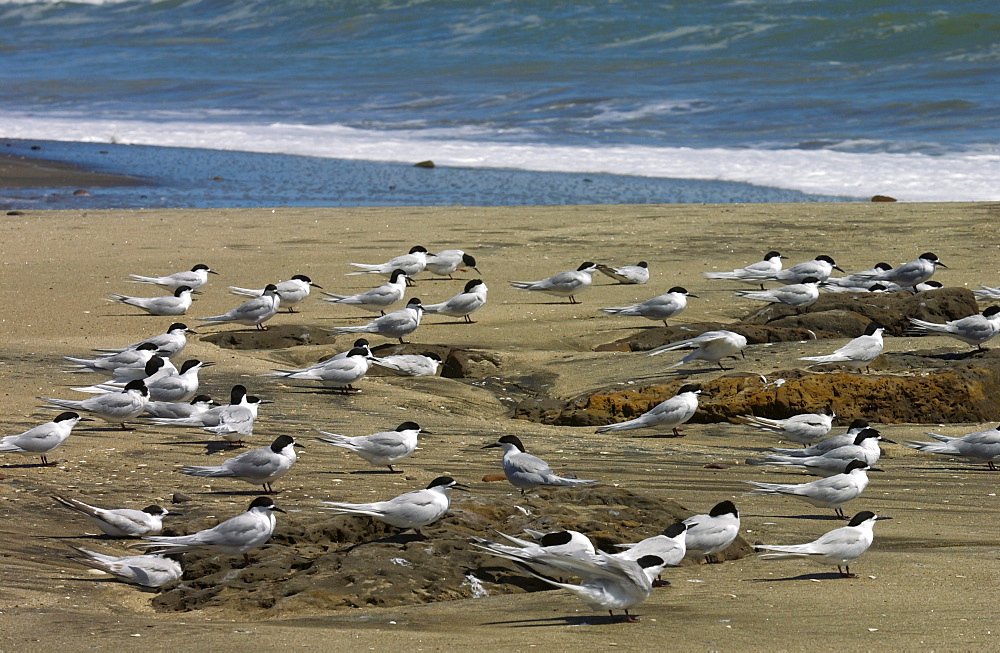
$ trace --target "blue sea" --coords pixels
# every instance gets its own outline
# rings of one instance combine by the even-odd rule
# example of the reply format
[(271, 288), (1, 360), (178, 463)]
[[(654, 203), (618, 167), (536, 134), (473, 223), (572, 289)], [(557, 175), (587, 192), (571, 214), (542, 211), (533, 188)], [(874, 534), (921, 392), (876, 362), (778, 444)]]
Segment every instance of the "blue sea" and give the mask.
[[(710, 0), (667, 3), (645, 1), (219, 0), (0, 0), (0, 153), (59, 160), (143, 178), (141, 186), (91, 190), (88, 197), (53, 188), (3, 191), (0, 205), (11, 207), (147, 207), (574, 204), (583, 203), (857, 201), (882, 193), (906, 201), (1000, 200), (1000, 3), (989, 1)], [(434, 169), (412, 167), (429, 159)]]

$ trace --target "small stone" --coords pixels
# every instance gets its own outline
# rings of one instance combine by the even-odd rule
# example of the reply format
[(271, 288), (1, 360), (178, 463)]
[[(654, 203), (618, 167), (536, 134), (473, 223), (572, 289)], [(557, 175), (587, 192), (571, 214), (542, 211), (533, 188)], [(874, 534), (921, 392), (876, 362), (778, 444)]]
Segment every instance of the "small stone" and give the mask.
[(184, 503), (192, 501), (192, 497), (182, 493), (177, 492), (172, 495), (171, 499), (172, 503), (178, 504), (179, 503)]

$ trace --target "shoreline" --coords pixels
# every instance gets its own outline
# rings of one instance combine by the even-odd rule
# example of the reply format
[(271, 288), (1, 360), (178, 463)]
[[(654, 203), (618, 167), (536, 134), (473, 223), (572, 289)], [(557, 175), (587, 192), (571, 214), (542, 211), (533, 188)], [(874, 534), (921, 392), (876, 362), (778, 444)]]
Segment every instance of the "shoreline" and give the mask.
[(84, 190), (88, 187), (107, 188), (141, 186), (147, 183), (142, 179), (127, 175), (100, 172), (68, 163), (40, 158), (36, 159), (0, 152), (0, 189), (18, 189), (39, 188), (48, 189), (77, 187)]
[[(69, 544), (121, 552), (125, 544), (83, 535), (95, 529), (48, 498), (59, 492), (108, 506), (168, 505), (174, 491), (194, 497), (170, 527), (184, 532), (242, 511), (256, 491), (223, 479), (194, 479), (174, 472), (179, 465), (217, 463), (232, 453), (206, 451), (204, 434), (142, 425), (132, 432), (90, 424), (54, 452), (59, 464), (46, 468), (7, 454), (0, 456), (0, 490), (7, 519), (0, 521), (0, 608), (6, 618), (0, 648), (25, 651), (113, 646), (123, 650), (199, 648), (264, 651), (282, 644), (333, 647), (468, 649), (495, 640), (514, 650), (610, 646), (649, 650), (667, 638), (687, 650), (817, 650), (883, 650), (996, 647), (995, 601), (987, 591), (1000, 575), (993, 524), (1000, 514), (994, 475), (982, 466), (932, 457), (889, 444), (865, 495), (846, 507), (894, 517), (875, 528), (875, 545), (851, 567), (861, 578), (841, 581), (830, 569), (795, 561), (765, 562), (753, 556), (717, 565), (682, 566), (664, 574), (671, 583), (636, 609), (639, 625), (614, 624), (562, 591), (503, 594), (492, 584), (487, 598), (392, 607), (329, 608), (350, 587), (317, 587), (290, 598), (281, 594), (288, 580), (308, 581), (307, 568), (280, 579), (264, 574), (275, 558), (318, 555), (294, 540), (304, 529), (325, 527), (320, 500), (358, 501), (394, 495), (446, 474), (474, 487), (471, 496), (456, 496), (449, 517), (428, 529), (431, 543), (385, 543), (401, 558), (435, 547), (434, 535), (466, 527), (479, 505), (523, 505), (527, 500), (505, 483), (481, 482), (499, 469), (499, 456), (482, 445), (512, 433), (555, 468), (704, 512), (723, 497), (737, 502), (747, 542), (802, 543), (842, 524), (828, 511), (779, 497), (745, 496), (747, 479), (795, 483), (812, 480), (799, 474), (743, 465), (744, 459), (777, 442), (775, 436), (728, 423), (688, 424), (683, 439), (665, 439), (646, 433), (596, 434), (591, 427), (553, 426), (510, 418), (527, 378), (562, 400), (609, 387), (763, 375), (796, 368), (798, 357), (828, 351), (830, 340), (756, 344), (726, 372), (704, 365), (668, 369), (680, 357), (597, 350), (600, 345), (658, 326), (598, 312), (683, 286), (700, 297), (671, 323), (732, 322), (759, 305), (734, 297), (732, 285), (705, 281), (701, 272), (745, 266), (773, 248), (797, 262), (825, 252), (850, 272), (884, 259), (897, 264), (931, 248), (948, 267), (934, 277), (949, 286), (997, 285), (997, 204), (833, 204), (637, 205), (533, 207), (287, 208), (204, 210), (27, 211), (3, 218), (9, 234), (0, 247), (9, 283), (0, 287), (5, 308), (0, 383), (7, 409), (2, 434), (17, 433), (52, 415), (38, 409), (38, 397), (78, 398), (67, 386), (98, 380), (90, 374), (67, 379), (62, 358), (147, 338), (178, 318), (156, 318), (104, 299), (111, 293), (151, 296), (158, 290), (126, 282), (128, 273), (163, 274), (203, 262), (218, 271), (182, 321), (218, 314), (236, 304), (226, 285), (250, 287), (304, 273), (331, 292), (357, 292), (382, 280), (348, 275), (347, 261), (375, 262), (420, 243), (432, 251), (458, 246), (475, 255), (490, 297), (471, 325), (429, 315), (410, 338), (414, 348), (444, 344), (481, 355), (482, 374), (466, 379), (368, 376), (355, 396), (336, 396), (302, 383), (282, 383), (260, 376), (273, 369), (304, 366), (343, 348), (354, 339), (270, 349), (229, 349), (208, 339), (244, 327), (200, 326), (181, 356), (217, 363), (202, 375), (203, 391), (222, 399), (235, 382), (274, 402), (262, 408), (252, 447), (286, 433), (307, 444), (293, 471), (278, 482), (278, 538), (256, 552), (263, 564), (237, 571), (238, 559), (220, 555), (212, 563), (239, 579), (198, 610), (154, 613), (151, 594), (103, 579), (64, 561)], [(355, 459), (311, 441), (316, 428), (353, 435), (376, 432), (411, 417), (429, 432), (399, 475), (378, 474)], [(509, 279), (538, 279), (588, 260), (616, 265), (632, 264), (647, 259), (652, 279), (645, 286), (621, 286), (598, 274), (578, 305), (510, 288)], [(293, 314), (278, 314), (269, 326), (322, 330), (371, 318), (311, 297)], [(996, 424), (903, 424), (878, 427), (891, 440), (921, 439), (927, 429), (955, 436)], [(969, 349), (947, 338), (887, 338), (887, 353), (923, 351), (944, 356)], [(436, 303), (459, 291), (471, 273), (451, 281), (422, 274), (408, 296)], [(377, 568), (359, 567), (359, 584), (386, 577)], [(255, 596), (275, 597), (273, 608), (251, 607)], [(352, 554), (330, 541), (335, 558)], [(602, 522), (610, 529), (620, 520), (609, 512)], [(565, 515), (577, 507), (563, 500)]]

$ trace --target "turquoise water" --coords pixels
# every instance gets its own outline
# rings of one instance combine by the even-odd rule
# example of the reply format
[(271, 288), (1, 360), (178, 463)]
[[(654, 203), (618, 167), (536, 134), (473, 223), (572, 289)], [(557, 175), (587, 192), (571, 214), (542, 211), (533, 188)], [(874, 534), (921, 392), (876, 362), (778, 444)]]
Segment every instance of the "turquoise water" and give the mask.
[[(216, 150), (406, 164), (426, 159), (448, 167), (741, 183), (817, 196), (864, 198), (880, 192), (911, 200), (997, 199), (1000, 194), (1000, 115), (997, 88), (1000, 81), (1000, 12), (994, 1), (932, 3), (925, 0), (859, 2), (755, 1), (674, 3), (624, 2), (398, 2), (244, 1), (0, 2), (0, 66), (5, 71), (0, 103), (0, 138), (181, 148), (177, 153)], [(527, 183), (504, 203), (534, 203)], [(455, 203), (455, 193), (429, 194), (422, 203)], [(87, 159), (91, 150), (66, 145), (74, 160)], [(255, 166), (284, 159), (256, 158)], [(733, 193), (720, 185), (720, 202)], [(103, 154), (83, 163), (108, 162)]]

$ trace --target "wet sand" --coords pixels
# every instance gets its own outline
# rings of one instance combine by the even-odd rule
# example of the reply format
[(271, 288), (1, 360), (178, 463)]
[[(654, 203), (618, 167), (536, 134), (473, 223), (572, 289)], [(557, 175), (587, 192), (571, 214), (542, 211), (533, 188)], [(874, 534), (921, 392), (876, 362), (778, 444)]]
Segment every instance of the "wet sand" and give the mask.
[[(445, 472), (473, 486), (472, 496), (456, 495), (454, 502), (520, 503), (510, 485), (480, 481), (500, 469), (498, 452), (481, 446), (511, 432), (556, 468), (703, 511), (729, 497), (742, 509), (744, 538), (771, 543), (805, 542), (838, 525), (830, 512), (784, 498), (744, 496), (744, 480), (806, 481), (803, 475), (741, 465), (758, 448), (776, 444), (775, 437), (730, 424), (689, 425), (683, 439), (661, 439), (642, 432), (598, 435), (590, 428), (554, 427), (508, 418), (528, 387), (565, 399), (611, 385), (787, 370), (798, 356), (826, 353), (840, 343), (814, 342), (753, 346), (730, 373), (697, 366), (666, 370), (676, 359), (594, 349), (654, 323), (601, 315), (596, 309), (639, 301), (679, 284), (702, 297), (671, 323), (739, 319), (757, 305), (733, 297), (731, 285), (703, 280), (701, 272), (742, 266), (777, 248), (796, 262), (826, 252), (849, 272), (884, 260), (897, 264), (931, 249), (950, 267), (935, 277), (950, 286), (999, 285), (995, 204), (856, 204), (612, 206), (574, 207), (35, 212), (3, 216), (6, 237), (0, 244), (4, 272), (0, 386), (6, 405), (3, 434), (19, 432), (52, 415), (37, 409), (37, 396), (75, 398), (60, 357), (132, 342), (161, 331), (172, 321), (101, 300), (110, 293), (157, 295), (153, 287), (126, 283), (127, 273), (168, 273), (203, 261), (218, 271), (183, 321), (220, 313), (237, 303), (225, 285), (254, 286), (304, 273), (332, 292), (354, 292), (377, 284), (375, 276), (347, 276), (347, 261), (378, 262), (420, 243), (432, 251), (456, 246), (475, 254), (491, 297), (472, 326), (429, 315), (410, 341), (481, 350), (500, 362), (490, 379), (367, 377), (357, 396), (339, 397), (257, 376), (273, 368), (309, 363), (347, 347), (354, 337), (341, 337), (336, 344), (264, 350), (226, 350), (194, 337), (182, 356), (217, 362), (202, 374), (202, 388), (221, 400), (236, 381), (276, 403), (262, 409), (253, 444), (260, 447), (282, 432), (302, 439), (308, 447), (289, 476), (278, 482), (278, 530), (318, 519), (319, 500), (364, 501), (419, 487)], [(510, 650), (662, 646), (691, 650), (987, 648), (995, 645), (998, 563), (996, 473), (889, 444), (865, 494), (846, 508), (851, 513), (866, 509), (894, 517), (876, 526), (875, 545), (851, 567), (861, 578), (842, 581), (829, 569), (795, 561), (765, 562), (753, 556), (719, 565), (685, 566), (664, 574), (672, 583), (635, 610), (639, 625), (612, 624), (563, 591), (510, 594), (403, 607), (334, 609), (299, 604), (295, 609), (251, 610), (221, 604), (185, 613), (152, 611), (150, 594), (101, 579), (61, 559), (70, 544), (100, 549), (105, 543), (81, 535), (94, 529), (47, 498), (56, 490), (106, 505), (146, 506), (179, 491), (194, 496), (191, 513), (210, 522), (241, 512), (254, 494), (247, 485), (191, 479), (172, 470), (205, 454), (195, 435), (143, 426), (132, 432), (80, 429), (52, 456), (61, 462), (51, 469), (6, 453), (0, 461), (4, 519), (0, 524), (2, 648), (15, 651), (84, 648), (262, 650), (288, 645), (341, 649), (464, 649), (494, 640)], [(359, 435), (392, 426), (412, 418), (430, 431), (400, 475), (362, 474), (364, 463), (310, 441), (314, 428)], [(648, 260), (653, 277), (646, 286), (619, 286), (599, 274), (577, 304), (508, 287), (508, 279), (538, 279), (590, 260), (616, 265)], [(309, 299), (297, 314), (279, 314), (269, 324), (320, 327), (362, 323), (369, 316)], [(892, 440), (922, 439), (926, 429), (956, 435), (993, 425), (895, 425), (881, 428)], [(408, 296), (438, 302), (459, 291), (465, 280), (435, 280), (424, 273)], [(887, 338), (887, 352), (927, 347), (927, 340)], [(287, 545), (270, 545), (258, 553), (265, 560)], [(204, 335), (243, 327), (199, 327)], [(964, 352), (963, 344), (940, 339), (936, 344)]]

